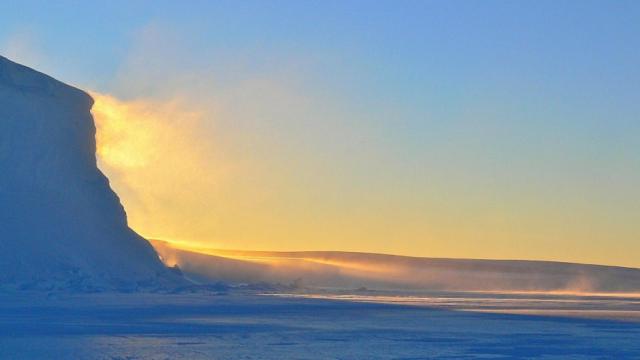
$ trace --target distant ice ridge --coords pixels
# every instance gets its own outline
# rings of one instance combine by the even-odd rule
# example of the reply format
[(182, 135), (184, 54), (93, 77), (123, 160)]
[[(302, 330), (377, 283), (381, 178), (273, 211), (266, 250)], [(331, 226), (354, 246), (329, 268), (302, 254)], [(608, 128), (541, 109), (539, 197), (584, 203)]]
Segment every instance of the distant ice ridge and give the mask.
[(583, 294), (614, 293), (640, 294), (640, 269), (608, 266), (542, 261), (495, 260), (428, 258), (366, 253), (326, 251), (279, 252), (205, 249), (193, 250), (180, 247), (179, 243), (172, 243), (156, 240), (150, 240), (167, 264), (177, 264), (187, 277), (202, 283), (221, 281), (246, 283), (261, 282), (295, 284), (299, 287), (316, 287), (350, 289), (464, 291), (531, 292), (550, 292)]
[(183, 281), (164, 266), (149, 243), (128, 227), (125, 212), (116, 194), (111, 190), (108, 180), (96, 166), (95, 126), (90, 111), (94, 101), (85, 92), (0, 56), (0, 289), (63, 289), (83, 291), (152, 289), (179, 283)]

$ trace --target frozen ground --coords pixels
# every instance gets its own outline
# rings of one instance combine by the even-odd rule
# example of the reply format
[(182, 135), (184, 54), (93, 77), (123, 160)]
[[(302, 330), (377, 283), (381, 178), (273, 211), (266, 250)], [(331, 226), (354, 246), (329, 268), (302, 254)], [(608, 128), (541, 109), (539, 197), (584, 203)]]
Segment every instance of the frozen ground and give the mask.
[[(0, 359), (408, 359), (503, 359), (526, 358), (551, 359), (640, 359), (640, 323), (637, 316), (640, 306), (637, 299), (627, 298), (477, 294), (429, 294), (415, 295), (366, 292), (354, 295), (327, 293), (319, 295), (269, 295), (233, 291), (222, 294), (108, 294), (48, 296), (41, 294), (0, 295)], [(510, 309), (536, 311), (538, 315), (477, 312), (487, 310), (505, 312)], [(581, 317), (566, 317), (574, 309)], [(592, 319), (595, 314), (609, 319)]]

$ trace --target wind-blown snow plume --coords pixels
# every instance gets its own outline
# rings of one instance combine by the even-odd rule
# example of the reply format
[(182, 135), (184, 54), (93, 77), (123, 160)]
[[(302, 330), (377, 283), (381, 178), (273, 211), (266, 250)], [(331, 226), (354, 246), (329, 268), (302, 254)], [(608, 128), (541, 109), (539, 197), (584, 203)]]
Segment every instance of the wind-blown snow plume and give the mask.
[(184, 220), (192, 218), (190, 226), (203, 226), (194, 223), (211, 214), (211, 205), (202, 194), (214, 194), (219, 183), (223, 181), (225, 169), (222, 162), (214, 160), (215, 150), (211, 141), (197, 141), (198, 131), (202, 125), (202, 114), (189, 108), (179, 100), (165, 101), (142, 100), (124, 101), (109, 95), (92, 92), (95, 103), (92, 112), (96, 120), (97, 134), (96, 139), (99, 166), (108, 174), (113, 185), (121, 195), (132, 227), (146, 236), (172, 235), (185, 227)]

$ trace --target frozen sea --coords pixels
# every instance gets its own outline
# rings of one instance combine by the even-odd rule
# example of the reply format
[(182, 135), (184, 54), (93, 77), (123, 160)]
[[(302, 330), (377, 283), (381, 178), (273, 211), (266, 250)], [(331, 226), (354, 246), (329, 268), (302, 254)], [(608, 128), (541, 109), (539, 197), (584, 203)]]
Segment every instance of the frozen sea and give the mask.
[(404, 293), (361, 291), (351, 292), (331, 291), (284, 293), (265, 293), (232, 290), (219, 293), (164, 294), (61, 294), (19, 293), (0, 295), (0, 359), (405, 359), (640, 359), (640, 298), (633, 296), (596, 296), (477, 293)]

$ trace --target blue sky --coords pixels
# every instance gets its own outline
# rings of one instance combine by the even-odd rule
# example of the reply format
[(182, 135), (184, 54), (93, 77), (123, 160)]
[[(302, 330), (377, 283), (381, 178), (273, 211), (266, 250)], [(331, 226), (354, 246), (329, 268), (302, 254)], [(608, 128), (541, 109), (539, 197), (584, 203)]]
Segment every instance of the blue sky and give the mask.
[[(640, 266), (629, 250), (639, 251), (640, 194), (636, 189), (640, 176), (640, 3), (633, 1), (241, 1), (115, 1), (96, 3), (73, 1), (41, 2), (25, 1), (18, 4), (0, 3), (0, 49), (8, 56), (84, 88), (128, 100), (147, 97), (161, 102), (178, 95), (215, 103), (222, 116), (207, 137), (225, 143), (216, 151), (236, 160), (282, 169), (282, 178), (270, 178), (268, 169), (256, 170), (251, 176), (267, 179), (264, 192), (273, 192), (261, 206), (253, 205), (236, 210), (263, 213), (268, 208), (279, 214), (251, 220), (265, 228), (253, 233), (241, 232), (237, 223), (219, 214), (218, 229), (182, 235), (192, 241), (203, 239), (229, 247), (277, 249), (306, 248), (295, 239), (308, 238), (311, 248), (356, 250), (457, 257), (546, 258)], [(288, 238), (284, 231), (270, 232), (278, 223), (299, 229)], [(301, 208), (311, 208), (308, 218), (298, 214)], [(177, 229), (159, 236), (181, 237)]]

